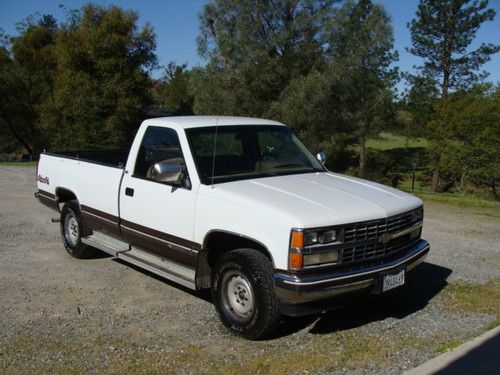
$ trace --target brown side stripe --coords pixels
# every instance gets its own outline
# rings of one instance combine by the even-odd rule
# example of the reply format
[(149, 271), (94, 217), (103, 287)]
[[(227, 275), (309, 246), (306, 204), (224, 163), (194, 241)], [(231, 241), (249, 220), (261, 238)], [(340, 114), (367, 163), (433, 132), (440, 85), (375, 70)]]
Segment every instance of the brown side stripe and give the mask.
[(39, 189), (38, 192), (39, 194), (45, 196), (43, 197), (49, 198), (55, 200), (56, 198), (57, 197), (53, 194), (49, 192)]
[[(195, 242), (173, 235), (159, 231), (125, 220), (121, 220), (121, 225), (129, 228), (134, 230), (165, 241), (197, 251), (201, 250), (201, 245)], [(119, 224), (119, 219), (118, 217), (96, 209), (83, 205), (81, 205), (82, 212), (87, 212), (91, 214), (113, 222)]]
[(113, 222), (117, 224), (118, 224), (119, 220), (119, 218), (118, 217), (102, 211), (89, 207), (90, 206), (81, 205), (81, 208), (82, 212), (87, 212), (94, 215), (98, 216), (102, 218)]
[(166, 242), (163, 240), (132, 229), (127, 228), (126, 226), (121, 226), (125, 240), (131, 244), (149, 252), (154, 253), (186, 265), (192, 268), (196, 267), (198, 252), (194, 251), (191, 249), (180, 246), (170, 242)]
[(126, 227), (146, 234), (178, 245), (198, 251), (201, 250), (201, 245), (197, 243), (169, 234), (152, 229), (135, 223), (124, 220), (122, 220), (121, 224)]
[(38, 192), (38, 198), (40, 202), (41, 203), (51, 209), (56, 210), (54, 211), (59, 211), (59, 207), (58, 202), (55, 195), (51, 193), (39, 189)]

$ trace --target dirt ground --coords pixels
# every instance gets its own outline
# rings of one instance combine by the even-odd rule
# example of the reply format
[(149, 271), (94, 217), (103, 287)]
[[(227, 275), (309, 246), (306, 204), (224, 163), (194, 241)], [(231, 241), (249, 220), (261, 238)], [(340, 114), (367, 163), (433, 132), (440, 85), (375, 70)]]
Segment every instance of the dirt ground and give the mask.
[(432, 249), (427, 261), (408, 276), (406, 285), (376, 299), (351, 301), (341, 309), (305, 318), (285, 318), (275, 336), (267, 340), (251, 342), (232, 336), (219, 322), (207, 293), (195, 293), (104, 255), (96, 259), (76, 260), (66, 254), (59, 236), (59, 225), (49, 221), (56, 214), (35, 201), (34, 167), (0, 166), (0, 373), (178, 373), (182, 374), (203, 373), (251, 374), (260, 373), (401, 373), (499, 323), (500, 233), (500, 211), (467, 209), (429, 203), (425, 205), (424, 237), (431, 243)]

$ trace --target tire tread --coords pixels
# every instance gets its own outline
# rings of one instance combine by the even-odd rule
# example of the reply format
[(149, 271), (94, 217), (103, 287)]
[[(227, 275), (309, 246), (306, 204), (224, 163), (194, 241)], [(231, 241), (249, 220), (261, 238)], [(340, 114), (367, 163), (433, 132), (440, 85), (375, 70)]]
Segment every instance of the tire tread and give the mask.
[[(277, 327), (279, 323), (281, 315), (279, 301), (275, 293), (274, 288), (273, 269), (272, 264), (268, 257), (261, 252), (253, 249), (244, 248), (230, 251), (224, 254), (217, 260), (215, 270), (217, 270), (224, 264), (231, 262), (240, 263), (245, 270), (253, 272), (252, 278), (259, 283), (255, 292), (259, 294), (258, 298), (262, 300), (262, 313), (255, 325), (246, 330), (238, 333), (246, 338), (254, 340), (269, 336)], [(211, 288), (215, 302), (217, 297), (214, 292), (215, 288)], [(224, 320), (219, 312), (223, 321), (226, 326), (228, 325)]]

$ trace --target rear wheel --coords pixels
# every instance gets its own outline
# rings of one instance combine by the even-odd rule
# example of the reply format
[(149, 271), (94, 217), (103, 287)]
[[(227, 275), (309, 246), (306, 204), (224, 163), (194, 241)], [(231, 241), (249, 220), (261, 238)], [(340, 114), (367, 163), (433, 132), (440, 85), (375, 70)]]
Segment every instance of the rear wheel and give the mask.
[(270, 260), (261, 252), (251, 249), (237, 249), (224, 254), (217, 260), (212, 276), (212, 296), (217, 311), (224, 325), (236, 333), (249, 339), (256, 339), (267, 336), (275, 330), (279, 323), (280, 318), (279, 303), (274, 290), (273, 269)]
[(83, 218), (77, 201), (73, 200), (64, 204), (61, 214), (60, 226), (63, 243), (67, 252), (72, 256), (79, 259), (90, 258), (96, 254), (96, 250), (93, 248), (81, 242), (81, 238), (90, 234), (90, 233)]

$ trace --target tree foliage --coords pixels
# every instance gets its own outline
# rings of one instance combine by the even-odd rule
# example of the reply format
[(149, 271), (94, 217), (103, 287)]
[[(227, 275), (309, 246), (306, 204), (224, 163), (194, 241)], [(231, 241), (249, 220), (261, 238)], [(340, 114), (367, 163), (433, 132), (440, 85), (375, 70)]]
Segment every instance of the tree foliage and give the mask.
[(70, 25), (63, 25), (59, 31), (56, 47), (58, 63), (56, 71), (52, 99), (45, 108), (45, 120), (57, 129), (55, 142), (61, 148), (84, 148), (93, 145), (109, 146), (124, 145), (133, 138), (134, 130), (141, 118), (143, 110), (151, 101), (149, 90), (150, 84), (148, 69), (154, 67), (156, 62), (155, 50), (155, 36), (151, 26), (146, 24), (140, 31), (137, 26), (138, 14), (132, 11), (126, 11), (114, 6), (107, 8), (89, 4), (82, 8), (81, 17), (78, 23)]
[(201, 55), (209, 60), (206, 68), (196, 71), (193, 78), (193, 92), (197, 93), (194, 104), (195, 113), (219, 113), (240, 115), (263, 116), (267, 113), (270, 103), (277, 98), (292, 78), (305, 74), (322, 63), (322, 46), (319, 38), (323, 21), (330, 11), (333, 0), (287, 0), (283, 1), (247, 0), (212, 0), (205, 7), (200, 17), (200, 36), (198, 40), (198, 48)]
[(23, 146), (29, 154), (33, 155), (41, 151), (46, 143), (47, 137), (41, 118), (42, 107), (51, 95), (56, 59), (54, 50), (57, 32), (54, 17), (44, 16), (37, 22), (31, 19), (26, 20), (20, 27), (20, 35), (12, 38), (7, 38), (6, 45), (0, 49), (0, 124), (2, 133), (13, 138)]
[(9, 38), (7, 45), (0, 53), (0, 97), (0, 124), (31, 154), (35, 156), (45, 148), (83, 148), (91, 146), (113, 146), (125, 144), (134, 136), (133, 130), (141, 119), (143, 111), (151, 102), (149, 70), (156, 65), (155, 46), (155, 36), (151, 26), (147, 24), (140, 30), (137, 25), (138, 13), (111, 6), (106, 8), (88, 4), (79, 12), (71, 12), (66, 23), (58, 25), (52, 16), (43, 16), (36, 22), (32, 16), (23, 22), (18, 36)]
[[(500, 45), (482, 43), (476, 50), (470, 48), (477, 32), (483, 22), (494, 19), (495, 13), (494, 9), (488, 9), (488, 0), (421, 0), (415, 18), (409, 25), (412, 41), (411, 53), (424, 59), (424, 65), (418, 68), (419, 76), (408, 75), (410, 81), (417, 90), (419, 82), (425, 82), (438, 92), (438, 98), (446, 99), (450, 91), (468, 89), (485, 77), (487, 73), (479, 71), (482, 65), (490, 59), (491, 55), (500, 50)], [(435, 147), (432, 159), (432, 189), (437, 192), (441, 187), (440, 179), (441, 155), (439, 151), (443, 147)], [(428, 100), (420, 95), (417, 99), (422, 99), (414, 108), (417, 119), (423, 107), (428, 106)], [(430, 126), (426, 134), (437, 143), (440, 138), (438, 134), (432, 132), (438, 128)]]
[(164, 69), (164, 71), (160, 79), (153, 81), (153, 93), (155, 106), (161, 109), (166, 109), (171, 110), (178, 115), (189, 115), (193, 114), (193, 97), (189, 91), (189, 83), (193, 72), (187, 69), (187, 64), (178, 65), (174, 62), (170, 62)]
[(435, 136), (430, 145), (431, 150), (441, 155), (441, 169), (455, 185), (457, 190), (463, 191), (467, 183), (472, 182), (490, 187), (493, 195), (497, 199), (496, 185), (500, 175), (500, 118), (500, 90), (498, 86), (493, 90), (486, 86), (479, 86), (468, 92), (458, 92), (440, 101), (435, 103), (435, 118), (428, 124)]
[(412, 45), (409, 52), (424, 59), (424, 65), (418, 68), (421, 74), (434, 82), (439, 88), (441, 97), (446, 97), (450, 90), (467, 88), (472, 86), (485, 76), (485, 72), (479, 72), (480, 67), (490, 59), (491, 55), (499, 51), (500, 46), (489, 43), (483, 43), (475, 50), (470, 49), (471, 44), (478, 30), (483, 22), (494, 19), (495, 13), (494, 9), (488, 9), (488, 1), (468, 0), (421, 0), (415, 18), (409, 25), (411, 33)]
[(393, 39), (390, 21), (382, 6), (375, 4), (368, 0), (348, 1), (334, 11), (333, 16), (325, 24), (323, 41), (326, 46), (324, 69), (296, 79), (283, 91), (279, 101), (273, 104), (273, 108), (278, 118), (282, 118), (300, 131), (310, 144), (319, 145), (326, 149), (343, 149), (350, 144), (356, 145), (359, 157), (358, 172), (362, 177), (365, 173), (366, 163), (366, 139), (380, 131), (380, 123), (391, 121), (393, 93), (392, 89), (397, 78), (397, 70), (391, 66), (396, 61), (397, 56), (393, 49)]
[(367, 177), (382, 176), (388, 180), (401, 162), (407, 166), (414, 162), (413, 153), (401, 148), (392, 154), (367, 150), (366, 141), (383, 130), (404, 128), (408, 137), (424, 137), (430, 139), (430, 148), (419, 150), (421, 160), (433, 169), (433, 187), (439, 186), (440, 174), (462, 192), (469, 182), (490, 187), (495, 196), (499, 173), (498, 146), (500, 89), (477, 84), (487, 75), (480, 68), (500, 46), (484, 43), (473, 49), (471, 45), (481, 24), (495, 17), (486, 0), (420, 0), (415, 19), (409, 25), (413, 42), (409, 51), (424, 60), (415, 75), (405, 74), (412, 86), (405, 97), (397, 102), (395, 84), (399, 78), (391, 22), (381, 3), (370, 0), (283, 0), (209, 0), (200, 15), (200, 33), (197, 43), (199, 52), (207, 61), (206, 65), (189, 70), (186, 65), (167, 64), (159, 79), (151, 79), (151, 71), (158, 68), (155, 51), (155, 34), (150, 24), (138, 27), (138, 13), (113, 6), (105, 7), (89, 4), (78, 10), (67, 11), (66, 21), (59, 23), (51, 16), (28, 17), (18, 25), (18, 36), (0, 35), (0, 147), (13, 150), (13, 141), (35, 156), (43, 149), (72, 149), (122, 146), (130, 142), (145, 111), (153, 105), (180, 114), (211, 114), (271, 117), (289, 124), (313, 151), (325, 150), (330, 153), (328, 168), (340, 171), (348, 170)]

